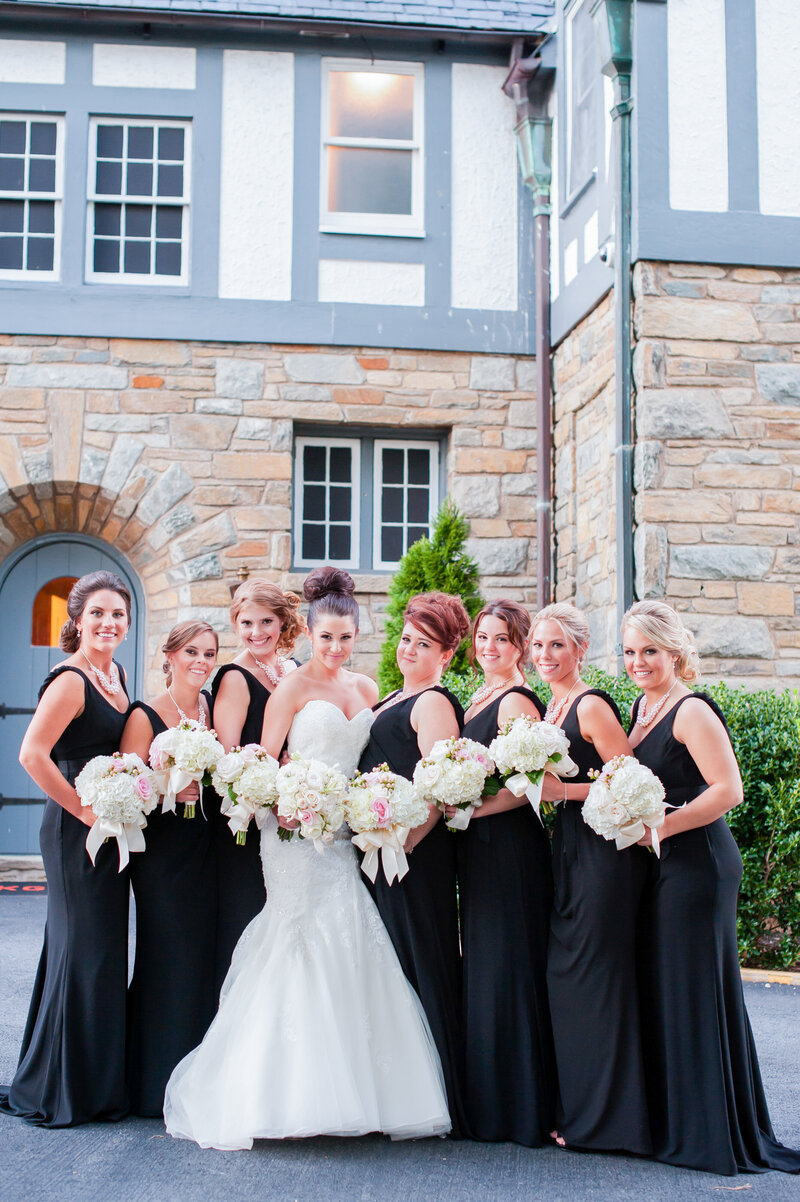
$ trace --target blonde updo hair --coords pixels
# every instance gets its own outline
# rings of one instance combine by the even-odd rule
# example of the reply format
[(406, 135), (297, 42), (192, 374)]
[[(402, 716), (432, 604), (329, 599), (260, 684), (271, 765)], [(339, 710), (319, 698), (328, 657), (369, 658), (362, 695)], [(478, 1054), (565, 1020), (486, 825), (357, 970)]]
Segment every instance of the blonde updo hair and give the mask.
[(694, 636), (684, 625), (678, 613), (666, 603), (655, 600), (644, 600), (635, 603), (628, 609), (622, 620), (621, 633), (628, 627), (636, 629), (655, 646), (675, 656), (676, 676), (686, 683), (696, 680), (700, 674), (700, 659), (693, 640)]
[(178, 651), (201, 634), (209, 633), (213, 635), (217, 651), (219, 650), (219, 640), (217, 632), (210, 624), (204, 621), (190, 619), (175, 625), (169, 632), (161, 649), (165, 657), (162, 665), (162, 670), (165, 674), (167, 688), (172, 684), (172, 673), (170, 664), (166, 656)]
[(300, 599), (294, 592), (284, 592), (275, 584), (262, 578), (254, 577), (245, 581), (238, 587), (233, 595), (230, 611), (231, 624), (235, 627), (242, 608), (248, 602), (262, 606), (277, 616), (281, 626), (281, 632), (276, 649), (279, 654), (290, 655), (294, 648), (297, 639), (303, 631), (304, 625), (299, 609)]
[(581, 665), (588, 650), (590, 639), (590, 629), (588, 621), (583, 613), (570, 603), (551, 603), (543, 608), (534, 616), (531, 632), (535, 633), (536, 625), (542, 621), (554, 621), (560, 628), (564, 637), (574, 648)]

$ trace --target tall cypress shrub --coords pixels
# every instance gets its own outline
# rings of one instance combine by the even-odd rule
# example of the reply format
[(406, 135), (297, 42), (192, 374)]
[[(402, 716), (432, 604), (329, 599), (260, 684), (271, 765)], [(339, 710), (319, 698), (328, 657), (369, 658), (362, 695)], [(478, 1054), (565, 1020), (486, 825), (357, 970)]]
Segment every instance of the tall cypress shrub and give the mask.
[[(463, 549), (469, 530), (468, 523), (448, 499), (439, 511), (431, 538), (422, 538), (412, 545), (401, 560), (389, 587), (384, 641), (379, 662), (377, 676), (381, 697), (404, 683), (395, 659), (396, 648), (402, 632), (404, 610), (411, 597), (422, 592), (439, 591), (459, 596), (472, 618), (481, 609), (483, 601), (478, 591), (479, 575), (477, 564)], [(462, 673), (468, 670), (466, 655), (467, 643), (466, 639), (452, 660), (453, 669)]]

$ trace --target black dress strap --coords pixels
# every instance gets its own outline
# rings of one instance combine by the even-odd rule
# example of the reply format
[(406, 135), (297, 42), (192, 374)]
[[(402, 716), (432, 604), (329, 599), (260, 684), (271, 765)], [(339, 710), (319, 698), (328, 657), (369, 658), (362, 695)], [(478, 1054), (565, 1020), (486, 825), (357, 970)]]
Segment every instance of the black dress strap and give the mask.
[(148, 717), (154, 737), (159, 734), (168, 729), (168, 726), (153, 707), (142, 701), (136, 701), (130, 706), (129, 715), (135, 710), (140, 709)]

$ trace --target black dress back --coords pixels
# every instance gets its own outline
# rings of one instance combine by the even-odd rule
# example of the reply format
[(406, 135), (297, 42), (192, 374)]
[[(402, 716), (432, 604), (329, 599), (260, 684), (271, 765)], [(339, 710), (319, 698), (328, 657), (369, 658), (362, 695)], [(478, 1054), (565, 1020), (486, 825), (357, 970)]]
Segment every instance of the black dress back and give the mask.
[[(376, 715), (370, 733), (369, 741), (362, 755), (359, 766), (360, 772), (366, 772), (385, 762), (396, 773), (410, 779), (421, 756), (418, 743), (418, 736), (411, 725), (410, 714), (421, 694), (415, 694), (387, 707), (387, 703), (397, 694), (392, 693), (372, 708)], [(463, 724), (464, 711), (456, 697), (443, 686), (435, 686), (425, 692), (436, 692), (445, 696), (452, 704), (460, 729)]]
[(612, 697), (602, 689), (590, 689), (578, 695), (570, 706), (561, 726), (570, 743), (570, 756), (578, 767), (578, 774), (568, 779), (573, 783), (586, 783), (590, 781), (589, 772), (602, 770), (603, 762), (594, 745), (582, 737), (578, 717), (578, 707), (580, 702), (587, 697), (596, 696), (603, 700), (613, 712), (619, 724), (623, 726), (622, 718), (618, 708)]
[(211, 687), (211, 719), (213, 727), (214, 713), (214, 706), (219, 690), (220, 685), (226, 674), (232, 671), (239, 672), (244, 678), (248, 688), (250, 700), (239, 743), (243, 746), (249, 743), (261, 743), (264, 713), (271, 691), (264, 685), (248, 670), (241, 665), (230, 663), (221, 667), (214, 676)]
[(520, 694), (533, 702), (541, 719), (544, 717), (546, 707), (534, 692), (528, 686), (512, 686), (496, 698), (474, 717), (466, 721), (462, 728), (462, 735), (488, 747), (498, 732), (498, 713), (502, 700), (510, 694)]

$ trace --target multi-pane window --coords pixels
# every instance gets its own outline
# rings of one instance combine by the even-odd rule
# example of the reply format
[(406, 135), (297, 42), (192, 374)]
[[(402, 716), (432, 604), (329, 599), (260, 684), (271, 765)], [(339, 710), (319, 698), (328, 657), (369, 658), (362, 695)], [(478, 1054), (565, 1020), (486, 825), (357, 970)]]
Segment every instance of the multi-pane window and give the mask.
[(322, 128), (323, 144), (321, 219), (323, 230), (359, 233), (413, 235), (423, 233), (422, 185), (423, 65), (340, 61), (324, 63)]
[(299, 568), (329, 563), (363, 571), (392, 570), (411, 544), (430, 533), (440, 499), (440, 442), (432, 440), (389, 440), (367, 436), (347, 439), (308, 435), (295, 439), (294, 562)]
[(571, 198), (592, 179), (598, 164), (598, 132), (599, 90), (602, 85), (598, 47), (590, 13), (590, 0), (582, 0), (570, 13), (568, 27), (569, 78), (568, 111), (568, 166), (567, 199)]
[(61, 219), (62, 175), (62, 123), (61, 118), (5, 113), (0, 115), (0, 274), (7, 279), (34, 273), (40, 278), (57, 278)]
[(188, 245), (190, 157), (190, 126), (187, 122), (127, 120), (99, 118), (92, 122), (90, 156), (87, 278), (94, 281), (180, 284), (188, 282)]

